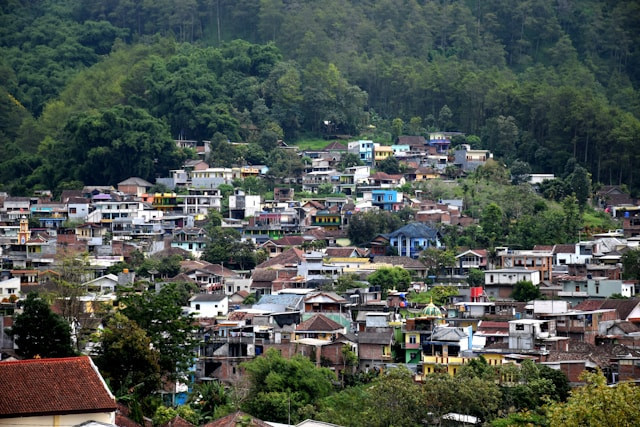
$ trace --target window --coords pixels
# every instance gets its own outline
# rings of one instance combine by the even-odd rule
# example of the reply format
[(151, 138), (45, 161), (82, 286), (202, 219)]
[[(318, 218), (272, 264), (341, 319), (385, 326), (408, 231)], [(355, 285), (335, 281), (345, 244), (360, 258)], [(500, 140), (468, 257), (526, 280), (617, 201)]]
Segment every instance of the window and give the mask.
[(196, 310), (200, 310), (200, 304), (196, 304), (195, 306)]
[(416, 336), (414, 335), (410, 335), (409, 338), (409, 343), (412, 344), (416, 344), (417, 340), (416, 341)]
[(596, 295), (597, 294), (599, 293), (599, 285), (596, 285), (595, 288)]
[(516, 330), (519, 331), (524, 331), (524, 324), (516, 324)]
[(575, 292), (579, 292), (580, 291), (580, 287), (581, 286), (577, 285), (575, 287)]

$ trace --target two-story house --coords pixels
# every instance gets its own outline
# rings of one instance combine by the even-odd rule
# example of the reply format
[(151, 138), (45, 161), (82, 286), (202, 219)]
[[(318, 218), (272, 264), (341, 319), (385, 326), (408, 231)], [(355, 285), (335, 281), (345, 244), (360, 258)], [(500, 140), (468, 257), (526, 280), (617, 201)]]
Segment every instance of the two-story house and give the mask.
[(397, 211), (401, 210), (404, 205), (403, 202), (404, 197), (403, 193), (398, 191), (394, 189), (375, 189), (371, 191), (371, 198), (373, 206), (386, 211)]
[(372, 166), (374, 161), (374, 142), (369, 140), (361, 140), (357, 141), (352, 141), (348, 143), (348, 152), (351, 153), (356, 154), (359, 158), (365, 165)]
[(422, 251), (429, 248), (442, 248), (441, 236), (439, 231), (421, 223), (410, 223), (394, 231), (388, 235), (389, 242), (389, 246), (397, 251), (398, 256), (407, 256), (413, 258), (417, 258)]
[(466, 144), (462, 144), (454, 153), (454, 164), (465, 171), (472, 171), (485, 164), (488, 160), (493, 158), (493, 154), (489, 150), (471, 149), (470, 145)]
[(515, 284), (522, 281), (528, 281), (537, 286), (540, 284), (540, 271), (522, 267), (515, 268), (506, 268), (494, 270), (485, 270), (485, 291), (487, 296), (497, 298), (510, 298)]
[(553, 267), (553, 250), (515, 250), (505, 249), (497, 253), (500, 261), (500, 266), (505, 269), (518, 268), (526, 268), (532, 270), (536, 270), (540, 272), (540, 281), (549, 281), (552, 279)]
[(486, 270), (488, 257), (486, 249), (470, 249), (456, 255), (456, 273), (462, 275), (468, 275), (469, 271), (472, 269)]

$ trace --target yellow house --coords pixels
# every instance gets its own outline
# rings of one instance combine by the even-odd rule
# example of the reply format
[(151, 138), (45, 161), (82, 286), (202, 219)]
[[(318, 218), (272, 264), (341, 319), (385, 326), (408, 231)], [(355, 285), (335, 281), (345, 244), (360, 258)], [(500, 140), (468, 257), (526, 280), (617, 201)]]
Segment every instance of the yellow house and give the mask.
[(393, 150), (391, 146), (376, 145), (374, 148), (374, 157), (375, 163), (381, 162), (382, 161), (389, 157), (393, 156)]

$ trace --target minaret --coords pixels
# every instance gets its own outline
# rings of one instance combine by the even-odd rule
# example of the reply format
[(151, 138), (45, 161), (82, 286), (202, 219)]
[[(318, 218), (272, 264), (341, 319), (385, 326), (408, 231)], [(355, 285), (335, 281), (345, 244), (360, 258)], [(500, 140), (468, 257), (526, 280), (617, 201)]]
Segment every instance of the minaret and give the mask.
[(27, 217), (23, 215), (20, 220), (19, 230), (18, 235), (18, 244), (23, 245), (25, 245), (28, 240), (29, 240), (30, 236), (29, 225)]

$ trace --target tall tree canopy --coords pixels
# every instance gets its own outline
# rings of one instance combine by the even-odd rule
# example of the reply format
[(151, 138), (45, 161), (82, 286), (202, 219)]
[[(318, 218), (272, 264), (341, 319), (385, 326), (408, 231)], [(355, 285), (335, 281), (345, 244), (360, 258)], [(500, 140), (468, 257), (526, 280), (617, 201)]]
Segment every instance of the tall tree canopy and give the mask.
[(70, 325), (60, 316), (54, 313), (48, 304), (35, 293), (30, 293), (24, 303), (23, 312), (16, 317), (12, 327), (8, 332), (12, 335), (18, 348), (17, 353), (22, 356), (28, 358), (40, 357), (47, 358), (71, 356), (75, 354), (72, 346)]
[(328, 368), (318, 368), (307, 358), (298, 354), (289, 359), (284, 358), (276, 349), (270, 349), (263, 355), (243, 364), (250, 381), (249, 394), (244, 404), (245, 410), (258, 418), (272, 420), (276, 422), (287, 422), (289, 418), (293, 422), (297, 422), (303, 414), (305, 405), (312, 405), (332, 392), (332, 382), (336, 377)]
[(123, 305), (121, 313), (145, 331), (153, 346), (157, 350), (159, 357), (158, 361), (161, 373), (173, 379), (184, 379), (193, 363), (193, 351), (197, 347), (198, 341), (195, 335), (195, 327), (192, 315), (183, 313), (182, 307), (187, 303), (189, 296), (188, 288), (175, 284), (165, 284), (159, 292), (151, 291), (145, 291), (141, 293), (125, 293), (120, 296), (120, 301)]

